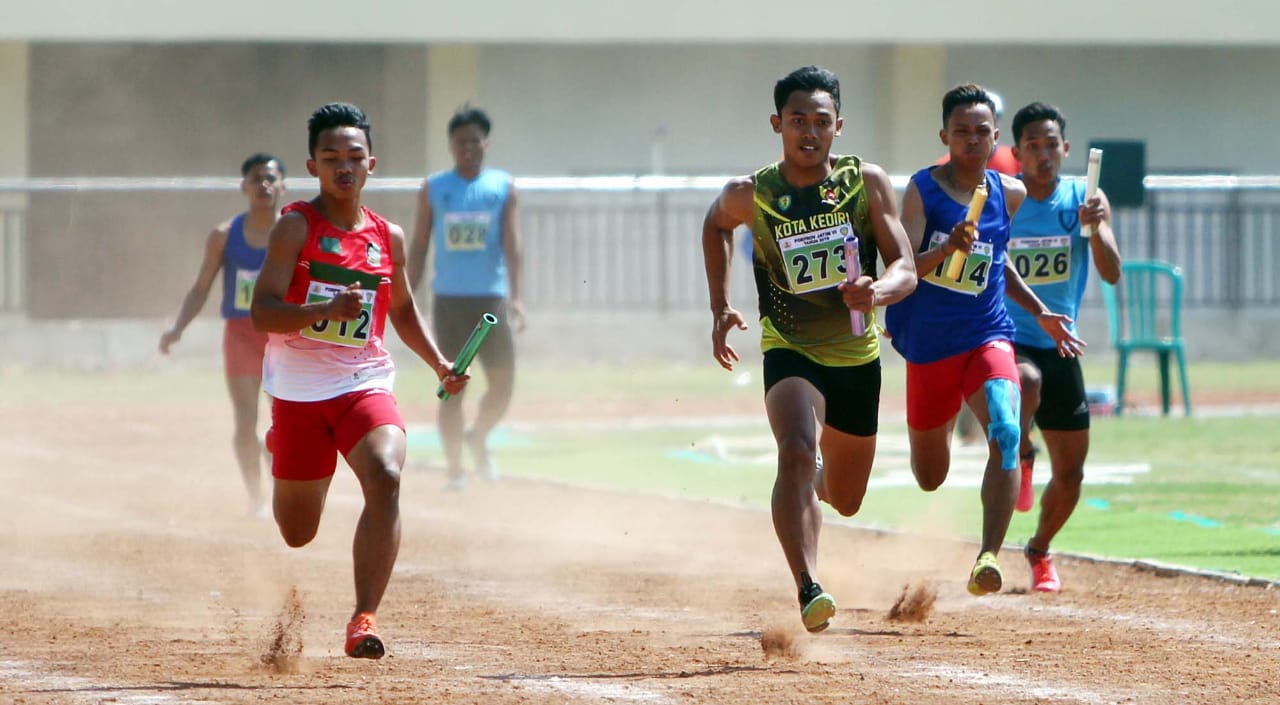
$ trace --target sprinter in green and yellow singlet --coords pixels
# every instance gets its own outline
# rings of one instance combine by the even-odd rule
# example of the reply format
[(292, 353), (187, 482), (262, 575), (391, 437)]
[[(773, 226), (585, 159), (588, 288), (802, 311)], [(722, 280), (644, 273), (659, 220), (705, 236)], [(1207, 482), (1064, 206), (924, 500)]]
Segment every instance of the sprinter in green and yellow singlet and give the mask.
[[(819, 498), (847, 517), (857, 513), (865, 494), (875, 452), (881, 377), (875, 307), (899, 301), (915, 289), (916, 275), (910, 244), (899, 220), (891, 181), (882, 168), (854, 157), (831, 155), (832, 142), (841, 129), (839, 81), (833, 72), (817, 66), (803, 66), (777, 82), (774, 89), (775, 114), (769, 116), (774, 132), (782, 136), (783, 161), (729, 181), (709, 210), (703, 225), (703, 246), (713, 320), (713, 356), (729, 371), (740, 357), (726, 341), (729, 329), (747, 329), (744, 318), (729, 302), (729, 269), (734, 228), (747, 224), (752, 230), (755, 279), (759, 296), (766, 409), (779, 451), (772, 499), (773, 524), (798, 590), (802, 621), (810, 632), (826, 630), (836, 609), (835, 601), (815, 580), (818, 537), (822, 522)], [(857, 262), (845, 262), (845, 236), (858, 237)], [(854, 336), (850, 312), (861, 314), (865, 332)], [(884, 263), (884, 272), (876, 277), (876, 254)]]

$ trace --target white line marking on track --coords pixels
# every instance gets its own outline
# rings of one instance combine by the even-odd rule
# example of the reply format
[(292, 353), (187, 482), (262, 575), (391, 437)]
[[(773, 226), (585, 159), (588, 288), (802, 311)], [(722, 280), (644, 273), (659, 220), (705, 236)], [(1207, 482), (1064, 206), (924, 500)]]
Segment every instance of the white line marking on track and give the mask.
[(527, 676), (507, 678), (507, 682), (518, 685), (526, 689), (542, 692), (562, 693), (592, 702), (613, 701), (636, 702), (663, 702), (669, 699), (662, 694), (624, 683), (598, 683), (581, 680), (568, 679), (556, 676), (546, 677)]
[(28, 692), (39, 693), (55, 692), (68, 695), (78, 703), (99, 703), (108, 702), (126, 705), (181, 705), (188, 704), (215, 705), (219, 702), (202, 698), (198, 700), (182, 699), (159, 693), (147, 693), (144, 686), (127, 686), (98, 683), (86, 678), (64, 675), (41, 668), (32, 663), (20, 661), (0, 661), (0, 683), (16, 685)]
[(915, 678), (924, 677), (933, 678), (948, 683), (961, 683), (971, 686), (993, 700), (1000, 701), (999, 695), (1030, 697), (1038, 701), (1071, 702), (1086, 705), (1111, 705), (1118, 702), (1134, 702), (1141, 693), (1117, 690), (1106, 692), (1074, 686), (1068, 683), (1046, 685), (1018, 675), (932, 663), (916, 663), (909, 670), (899, 671), (899, 675)]

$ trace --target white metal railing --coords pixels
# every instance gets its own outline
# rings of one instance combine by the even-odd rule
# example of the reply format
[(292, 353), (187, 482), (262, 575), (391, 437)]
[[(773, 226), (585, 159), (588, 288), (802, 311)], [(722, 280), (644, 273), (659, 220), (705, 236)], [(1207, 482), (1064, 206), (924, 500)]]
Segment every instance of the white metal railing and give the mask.
[[(613, 176), (587, 177), (517, 177), (522, 194), (522, 226), (526, 242), (526, 299), (531, 308), (686, 310), (705, 307), (707, 297), (700, 242), (701, 222), (709, 202), (730, 176)], [(1144, 208), (1117, 209), (1115, 225), (1125, 257), (1165, 259), (1184, 267), (1187, 305), (1208, 307), (1275, 306), (1280, 300), (1280, 176), (1152, 175), (1146, 177), (1147, 197)], [(39, 225), (28, 220), (26, 204), (32, 196), (73, 199), (82, 194), (236, 193), (240, 180), (226, 177), (43, 177), (24, 179), (0, 179), (0, 312), (24, 311), (30, 229)], [(372, 177), (365, 190), (386, 202), (405, 224), (404, 213), (410, 218), (421, 178)], [(745, 302), (756, 295), (746, 259), (735, 260), (734, 301)], [(289, 177), (291, 194), (314, 192), (317, 183), (311, 178)], [(893, 176), (894, 185), (901, 190), (908, 177)]]

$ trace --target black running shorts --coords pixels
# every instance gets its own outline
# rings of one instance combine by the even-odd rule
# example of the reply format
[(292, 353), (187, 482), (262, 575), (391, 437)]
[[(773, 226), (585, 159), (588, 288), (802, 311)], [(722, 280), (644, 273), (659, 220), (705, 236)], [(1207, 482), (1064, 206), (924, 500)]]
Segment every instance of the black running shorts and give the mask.
[(485, 370), (513, 370), (515, 362), (513, 333), (505, 298), (492, 296), (475, 297), (437, 296), (433, 300), (432, 320), (436, 343), (445, 357), (450, 360), (455, 360), (458, 354), (484, 313), (491, 313), (496, 316), (499, 322), (489, 333), (477, 354), (477, 359)]
[(858, 436), (874, 436), (878, 429), (878, 413), (881, 384), (881, 364), (878, 358), (869, 363), (855, 366), (824, 366), (792, 350), (778, 348), (764, 352), (763, 363), (765, 394), (776, 384), (787, 377), (799, 377), (811, 383), (824, 396), (826, 408), (825, 425), (845, 433)]
[(1036, 424), (1043, 430), (1058, 431), (1069, 431), (1086, 430), (1090, 427), (1090, 417), (1082, 371), (1078, 358), (1060, 356), (1056, 349), (1039, 348), (1022, 345), (1014, 345), (1019, 364), (1030, 362), (1040, 369), (1042, 381), (1039, 407), (1035, 415)]

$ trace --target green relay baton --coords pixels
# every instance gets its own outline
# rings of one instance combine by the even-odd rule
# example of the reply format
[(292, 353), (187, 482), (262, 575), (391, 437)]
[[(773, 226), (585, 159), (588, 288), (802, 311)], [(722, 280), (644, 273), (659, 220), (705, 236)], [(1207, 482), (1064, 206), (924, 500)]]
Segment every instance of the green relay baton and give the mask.
[[(453, 364), (452, 371), (455, 376), (464, 374), (490, 331), (498, 322), (497, 318), (491, 313), (484, 313), (464, 344)], [(448, 400), (451, 396), (445, 389), (442, 381), (438, 387), (436, 394), (440, 400)]]

